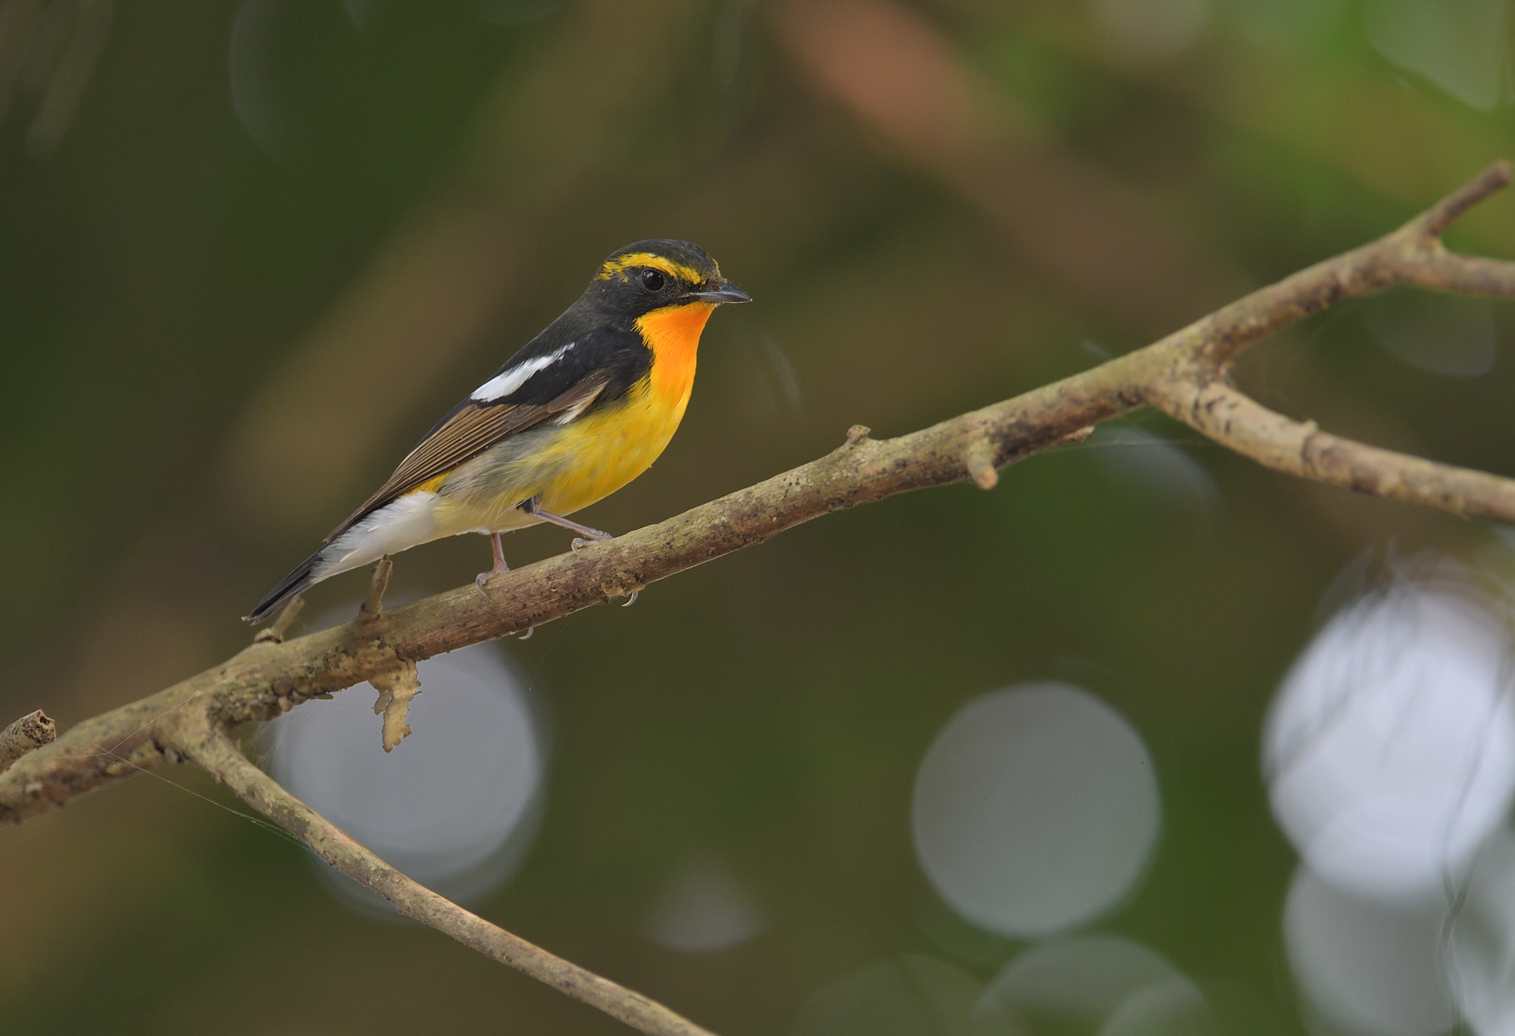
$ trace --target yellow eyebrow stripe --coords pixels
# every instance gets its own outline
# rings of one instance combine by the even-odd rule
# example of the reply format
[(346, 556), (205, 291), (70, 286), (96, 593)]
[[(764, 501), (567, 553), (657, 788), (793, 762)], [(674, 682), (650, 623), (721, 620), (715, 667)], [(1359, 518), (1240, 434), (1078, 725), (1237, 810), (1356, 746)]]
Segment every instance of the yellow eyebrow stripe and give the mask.
[(616, 257), (605, 262), (597, 276), (598, 280), (606, 280), (623, 273), (628, 269), (636, 267), (647, 267), (659, 270), (675, 278), (688, 283), (699, 284), (704, 280), (704, 274), (694, 268), (674, 262), (655, 253), (639, 252)]

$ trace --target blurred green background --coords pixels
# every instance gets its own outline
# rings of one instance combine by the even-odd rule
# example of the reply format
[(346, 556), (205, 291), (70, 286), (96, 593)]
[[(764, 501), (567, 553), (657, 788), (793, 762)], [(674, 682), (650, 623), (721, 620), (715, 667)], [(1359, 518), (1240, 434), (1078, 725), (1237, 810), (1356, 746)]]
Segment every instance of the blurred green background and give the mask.
[[(1130, 350), (1296, 268), (1378, 236), (1515, 146), (1511, 5), (1501, 0), (1083, 0), (1068, 4), (879, 0), (679, 3), (0, 0), (0, 310), (5, 372), (1, 719), (42, 705), (65, 726), (216, 663), (247, 641), (239, 615), (383, 477), (429, 424), (571, 300), (607, 251), (642, 236), (697, 239), (758, 302), (713, 319), (685, 426), (651, 473), (583, 517), (612, 531), (649, 523), (830, 450), (853, 422), (891, 436), (1002, 398)], [(1515, 778), (1506, 711), (1510, 538), (1502, 530), (1281, 478), (1144, 414), (1010, 470), (993, 493), (951, 487), (833, 516), (649, 589), (634, 609), (599, 608), (515, 640), (462, 651), (427, 680), (413, 738), (385, 758), (365, 687), (304, 707), (256, 736), (257, 757), (417, 875), (468, 869), (456, 892), (482, 915), (725, 1033), (1510, 1033), (1515, 883), (1505, 819)], [(12, 1033), (615, 1033), (624, 1029), (427, 931), (388, 921), (320, 877), (317, 862), (194, 773), (174, 768), (0, 833), (0, 1018)], [(1509, 474), (1515, 306), (1401, 294), (1340, 307), (1257, 349), (1237, 376), (1265, 404), (1376, 444)], [(464, 537), (398, 559), (397, 599), (459, 585), (489, 563), (485, 541)], [(1293, 814), (1277, 786), (1329, 717), (1366, 715), (1356, 754), (1334, 748)], [(1456, 248), (1509, 256), (1515, 199), (1474, 210), (1448, 237)], [(351, 614), (365, 583), (354, 573), (312, 591), (306, 628)], [(566, 549), (562, 534), (533, 529), (506, 540), (516, 563)], [(1295, 663), (1311, 645), (1344, 653), (1322, 692)], [(1351, 814), (1320, 847), (1308, 818)], [(1285, 685), (1306, 704), (1280, 720)]]

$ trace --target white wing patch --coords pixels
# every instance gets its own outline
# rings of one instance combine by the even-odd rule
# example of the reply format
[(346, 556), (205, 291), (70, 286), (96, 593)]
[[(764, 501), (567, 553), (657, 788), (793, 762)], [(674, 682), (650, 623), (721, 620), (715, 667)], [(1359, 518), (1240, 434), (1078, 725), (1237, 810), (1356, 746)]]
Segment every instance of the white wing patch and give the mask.
[(561, 360), (576, 343), (571, 341), (548, 355), (521, 362), (507, 369), (479, 386), (470, 396), (472, 400), (483, 403), (492, 402), (511, 395), (535, 374)]

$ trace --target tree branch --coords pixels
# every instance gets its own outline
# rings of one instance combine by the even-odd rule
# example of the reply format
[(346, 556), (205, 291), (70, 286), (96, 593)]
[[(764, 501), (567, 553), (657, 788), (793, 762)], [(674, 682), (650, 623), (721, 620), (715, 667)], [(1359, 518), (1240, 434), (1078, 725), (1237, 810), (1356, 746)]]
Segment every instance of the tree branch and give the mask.
[[(1511, 182), (1511, 167), (1501, 161), (1394, 232), (1251, 293), (1157, 342), (1080, 374), (898, 438), (876, 441), (856, 425), (841, 446), (821, 458), (646, 528), (518, 569), (387, 612), (378, 609), (387, 570), (377, 572), (368, 608), (351, 623), (282, 643), (283, 626), (223, 663), (149, 697), (82, 722), (54, 743), (26, 754), (0, 776), (0, 820), (21, 821), (136, 771), (189, 757), (216, 775), (239, 796), (305, 841), (333, 866), (386, 896), (403, 913), (649, 1033), (688, 1034), (703, 1031), (654, 1003), (512, 936), (400, 875), (286, 792), (237, 753), (225, 733), (239, 723), (272, 719), (303, 701), (366, 681), (408, 691), (417, 660), (545, 624), (777, 535), (805, 521), (908, 491), (969, 480), (989, 490), (1006, 464), (1088, 434), (1089, 427), (1147, 403), (1241, 454), (1291, 475), (1458, 514), (1515, 521), (1515, 482), (1342, 439), (1264, 408), (1228, 383), (1228, 368), (1241, 353), (1272, 333), (1340, 302), (1402, 285), (1458, 294), (1515, 297), (1515, 263), (1449, 253), (1439, 237), (1464, 212)], [(405, 730), (403, 706), (392, 692), (387, 743)]]
[(244, 801), (307, 845), (331, 867), (386, 899), (399, 914), (437, 930), (480, 953), (583, 1002), (640, 1031), (671, 1036), (713, 1036), (708, 1031), (680, 1017), (661, 1004), (554, 955), (498, 927), (404, 875), (362, 846), (247, 760), (223, 730), (201, 724), (196, 732), (188, 721), (179, 727), (189, 758), (216, 777)]
[(1274, 470), (1359, 492), (1466, 516), (1515, 523), (1515, 481), (1366, 445), (1321, 431), (1313, 421), (1298, 422), (1265, 408), (1232, 387), (1221, 382), (1178, 381), (1148, 395), (1154, 405), (1221, 444)]

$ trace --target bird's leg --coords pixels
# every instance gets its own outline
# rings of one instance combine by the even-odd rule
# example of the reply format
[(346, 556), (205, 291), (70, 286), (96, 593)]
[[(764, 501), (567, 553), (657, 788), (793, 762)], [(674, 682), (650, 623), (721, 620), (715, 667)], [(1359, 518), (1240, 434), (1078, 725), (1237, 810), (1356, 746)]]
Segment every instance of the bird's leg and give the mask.
[(542, 510), (538, 505), (536, 497), (521, 504), (520, 509), (526, 513), (549, 523), (579, 534), (571, 543), (571, 548), (577, 550), (589, 542), (612, 539), (612, 534), (577, 522), (571, 519)]
[(477, 586), (482, 590), (488, 579), (497, 574), (509, 571), (508, 565), (505, 559), (500, 532), (489, 533), (493, 563), (490, 569), (477, 575), (475, 581)]
[[(522, 511), (549, 523), (579, 534), (570, 543), (571, 549), (576, 551), (590, 542), (607, 540), (613, 538), (612, 534), (577, 522), (565, 517), (541, 510), (535, 497), (522, 503), (519, 507)], [(622, 606), (628, 607), (636, 602), (639, 592), (633, 590)]]

